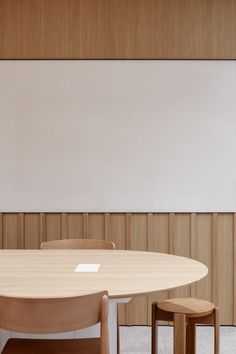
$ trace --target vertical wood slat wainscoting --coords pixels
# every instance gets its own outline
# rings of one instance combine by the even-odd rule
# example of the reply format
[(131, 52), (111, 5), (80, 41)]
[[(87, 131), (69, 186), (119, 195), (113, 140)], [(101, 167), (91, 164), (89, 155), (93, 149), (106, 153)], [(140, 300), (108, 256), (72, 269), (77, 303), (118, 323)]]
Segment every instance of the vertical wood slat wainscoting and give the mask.
[(120, 306), (120, 323), (130, 325), (145, 325), (150, 324), (150, 310), (152, 301), (180, 296), (194, 296), (213, 301), (221, 307), (221, 323), (227, 325), (236, 325), (236, 270), (236, 220), (236, 213), (95, 213), (20, 213), (0, 213), (0, 247), (4, 249), (38, 249), (41, 242), (47, 240), (71, 238), (94, 238), (112, 241), (116, 244), (117, 249), (128, 249), (169, 253), (193, 258), (206, 264), (209, 268), (209, 273), (207, 277), (196, 284), (187, 287), (133, 299), (129, 304)]

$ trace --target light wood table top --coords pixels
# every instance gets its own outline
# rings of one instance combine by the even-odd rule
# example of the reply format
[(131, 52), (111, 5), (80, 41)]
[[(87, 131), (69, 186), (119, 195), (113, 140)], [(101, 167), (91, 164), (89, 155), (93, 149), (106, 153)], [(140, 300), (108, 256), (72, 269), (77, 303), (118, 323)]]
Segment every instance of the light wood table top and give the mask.
[[(42, 298), (76, 296), (90, 293), (102, 290), (108, 290), (110, 298), (115, 298), (130, 297), (147, 294), (158, 291), (170, 289), (186, 285), (197, 281), (206, 276), (209, 271), (206, 266), (194, 260), (187, 258), (159, 253), (131, 251), (106, 250), (0, 250), (0, 295), (17, 297), (38, 298)], [(74, 271), (77, 265), (83, 263), (96, 263), (100, 264), (100, 270), (96, 273), (79, 273)]]

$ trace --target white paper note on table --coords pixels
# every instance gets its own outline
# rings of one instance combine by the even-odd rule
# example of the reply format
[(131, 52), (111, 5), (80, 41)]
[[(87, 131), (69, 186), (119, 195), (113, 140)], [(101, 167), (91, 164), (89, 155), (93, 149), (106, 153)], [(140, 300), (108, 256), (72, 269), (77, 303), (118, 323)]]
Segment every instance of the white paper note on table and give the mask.
[(98, 272), (100, 265), (101, 264), (78, 264), (76, 268), (75, 267), (75, 272)]

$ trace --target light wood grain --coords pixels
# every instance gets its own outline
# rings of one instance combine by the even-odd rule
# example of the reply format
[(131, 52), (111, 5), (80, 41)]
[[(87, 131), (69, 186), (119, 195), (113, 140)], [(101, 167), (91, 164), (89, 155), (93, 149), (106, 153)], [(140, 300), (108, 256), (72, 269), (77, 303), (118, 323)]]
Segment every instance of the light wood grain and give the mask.
[(208, 301), (198, 299), (194, 298), (178, 298), (174, 299), (169, 299), (158, 303), (158, 307), (162, 310), (167, 312), (184, 314), (189, 318), (195, 317), (206, 316), (212, 313), (215, 308), (214, 304)]
[(58, 239), (58, 235), (60, 239), (61, 237), (61, 215), (56, 213), (49, 213), (45, 215), (46, 233), (46, 240), (48, 241)]
[(202, 262), (208, 266), (209, 271), (208, 276), (206, 281), (205, 278), (202, 282), (197, 285), (193, 284), (191, 287), (191, 296), (205, 299), (210, 301), (214, 299), (212, 299), (212, 260), (212, 241), (213, 237), (212, 232), (212, 218), (211, 214), (201, 214), (192, 213), (191, 216), (191, 258), (196, 259)]
[(70, 249), (105, 249), (115, 250), (115, 244), (111, 242), (101, 240), (89, 239), (63, 239), (61, 240), (55, 240), (44, 242), (39, 246), (43, 250), (55, 250), (59, 249), (63, 250)]
[[(136, 250), (141, 250), (146, 251), (148, 246), (147, 247), (148, 227), (148, 222), (147, 218), (145, 214), (133, 214), (131, 219), (130, 242), (131, 249)], [(145, 324), (148, 324), (147, 311), (148, 301), (146, 296), (132, 299), (127, 305), (127, 325), (133, 324), (137, 324), (141, 322)]]
[(65, 332), (89, 327), (100, 322), (101, 330), (101, 334), (100, 339), (86, 339), (86, 344), (83, 340), (73, 339), (61, 341), (59, 340), (44, 340), (10, 339), (6, 344), (3, 350), (4, 354), (22, 353), (25, 348), (25, 353), (55, 353), (59, 352), (82, 353), (92, 353), (89, 349), (96, 347), (97, 349), (94, 353), (109, 354), (108, 325), (108, 302), (107, 291), (101, 292), (79, 297), (48, 299), (31, 299), (4, 297), (0, 297), (0, 324), (1, 328), (11, 331), (15, 331), (23, 333), (42, 334)]
[[(150, 222), (152, 222), (152, 232), (148, 236), (148, 251), (167, 253), (169, 252), (169, 214), (152, 214), (152, 216), (149, 216)], [(168, 298), (168, 291), (162, 291), (164, 292), (159, 292), (148, 296), (148, 324), (151, 324), (151, 304), (155, 301), (159, 302), (164, 300)]]
[(214, 353), (219, 354), (219, 323), (220, 325), (219, 316), (219, 308), (212, 303), (211, 302), (195, 298), (177, 298), (173, 299), (165, 300), (159, 303), (155, 302), (152, 305), (152, 354), (158, 354), (157, 328), (160, 320), (164, 320), (174, 322), (174, 353), (181, 354), (196, 354), (196, 324), (214, 325)]
[(39, 229), (40, 239), (39, 246), (42, 242), (46, 241), (46, 218), (45, 213), (40, 213), (40, 222)]
[[(109, 216), (109, 228), (108, 241), (114, 242), (116, 249), (125, 249), (126, 243), (126, 218), (125, 214), (117, 214), (111, 213)], [(127, 314), (127, 308), (126, 304), (118, 304), (118, 313), (119, 323), (120, 325), (124, 325), (126, 324)]]
[[(88, 239), (63, 239), (61, 240), (56, 240), (44, 242), (39, 246), (43, 250), (56, 250), (80, 249), (87, 249), (114, 250), (115, 248), (115, 243), (102, 240)], [(106, 318), (106, 322), (102, 321), (101, 325), (101, 329), (105, 334), (108, 333), (107, 322), (107, 318)], [(109, 214), (105, 214), (105, 224), (107, 223), (105, 229), (108, 229), (107, 232), (109, 232), (109, 218)], [(64, 214), (64, 218), (62, 217), (66, 223), (66, 230), (65, 237), (67, 237), (67, 214)], [(119, 349), (119, 330), (119, 326), (117, 326), (117, 346)], [(104, 343), (102, 348), (108, 348), (108, 343)], [(108, 317), (107, 316), (107, 313), (103, 313), (103, 317)], [(102, 335), (103, 340), (104, 336)], [(106, 334), (105, 337), (106, 339)], [(106, 230), (105, 233), (106, 234)]]
[(177, 313), (175, 314), (174, 315), (174, 354), (186, 354), (186, 318), (185, 314), (181, 314)]
[(25, 225), (25, 220), (24, 213), (19, 213), (18, 216), (18, 229), (17, 244), (17, 248), (20, 249), (24, 249), (25, 247), (24, 229)]
[(126, 247), (126, 225), (125, 214), (116, 214), (112, 213), (114, 214), (110, 214), (109, 221), (109, 230), (108, 241), (112, 242), (116, 245), (116, 249), (125, 249)]
[(92, 213), (88, 215), (88, 233), (86, 237), (86, 238), (99, 239), (104, 240), (105, 238), (105, 215), (101, 213), (95, 214)]
[(16, 213), (10, 213), (8, 214), (3, 214), (2, 224), (3, 240), (3, 248), (12, 249), (17, 249), (19, 244), (17, 238), (18, 240), (18, 234), (19, 230), (18, 225), (18, 214)]
[(100, 322), (100, 320), (105, 320), (106, 316), (101, 313), (102, 297), (107, 295), (106, 291), (96, 293), (92, 293), (84, 296), (70, 297), (64, 298), (36, 299), (9, 297), (1, 296), (0, 301), (0, 322), (1, 328), (11, 331), (26, 333), (36, 333), (40, 334), (53, 333), (60, 333), (88, 327)]
[[(175, 220), (173, 228), (174, 227), (175, 228), (174, 233), (172, 237), (172, 245), (173, 253), (182, 256), (186, 257), (190, 257), (190, 234), (191, 230), (190, 219), (190, 215), (188, 214), (175, 214)], [(190, 290), (189, 286), (184, 288), (175, 290), (170, 293), (170, 297), (188, 297), (190, 294)]]
[[(13, 297), (44, 298), (75, 296), (83, 295), (87, 293), (96, 292), (107, 289), (110, 298), (132, 297), (181, 286), (197, 281), (207, 275), (207, 268), (202, 264), (196, 261), (186, 258), (175, 256), (150, 252), (103, 250), (53, 250), (55, 251), (48, 250), (44, 252), (37, 250), (0, 250), (0, 295)], [(73, 271), (79, 263), (93, 263), (100, 264), (100, 268), (98, 272), (92, 273), (82, 273)]]
[(78, 213), (68, 213), (67, 216), (67, 238), (82, 238), (83, 234), (83, 218), (82, 214)]
[(62, 239), (66, 239), (68, 234), (68, 226), (67, 213), (62, 213), (61, 216), (61, 237)]
[(234, 274), (233, 251), (233, 215), (221, 214), (218, 217), (219, 246), (219, 253), (222, 255), (219, 259), (219, 268), (221, 271), (219, 272), (220, 284), (223, 284), (223, 286), (219, 293), (219, 307), (224, 306), (224, 310), (221, 314), (221, 324), (227, 324), (228, 319), (233, 324), (233, 307), (234, 299), (233, 297), (234, 293), (233, 284)]
[(45, 59), (84, 59), (121, 59), (143, 59), (147, 58), (154, 59), (223, 59), (236, 59), (236, 51), (235, 37), (236, 29), (236, 2), (232, 0), (190, 0), (186, 1), (178, 0), (174, 1), (160, 0), (136, 0), (131, 1), (121, 0), (117, 1), (99, 0), (90, 1), (82, 0), (33, 0), (0, 0), (0, 58)]
[(25, 214), (25, 230), (24, 238), (25, 248), (28, 249), (38, 249), (40, 245), (40, 216), (37, 214), (32, 213), (34, 214), (27, 213), (29, 214)]
[(89, 222), (88, 217), (88, 213), (83, 213), (82, 220), (82, 232), (83, 238), (88, 238), (88, 224)]
[[(236, 286), (235, 273), (233, 266), (236, 258), (235, 244), (235, 231), (234, 213), (215, 214), (209, 213), (186, 213), (180, 217), (178, 213), (143, 213), (139, 214), (125, 213), (109, 213), (108, 240), (116, 244), (117, 249), (139, 249), (147, 246), (149, 251), (154, 251), (168, 253), (178, 253), (182, 248), (182, 243), (188, 242), (183, 245), (183, 250), (189, 251), (191, 257), (209, 266), (209, 274), (205, 279), (191, 286), (191, 296), (198, 297), (219, 304), (219, 298), (223, 324), (233, 325), (235, 320), (234, 310), (236, 306), (236, 302), (234, 294)], [(27, 249), (39, 248), (40, 243), (46, 241), (46, 237), (53, 239), (61, 238), (62, 213), (52, 214), (42, 213), (24, 213), (24, 227), (21, 239)], [(93, 213), (93, 217), (89, 217), (89, 213), (75, 213), (67, 213), (67, 238), (85, 238), (89, 236), (88, 229), (93, 230), (99, 229), (97, 233), (101, 239), (105, 240), (105, 215)], [(6, 249), (15, 248), (19, 246), (18, 236), (19, 230), (18, 224), (19, 220), (18, 213), (2, 213), (0, 219), (1, 224), (0, 233), (2, 241), (2, 247)], [(135, 323), (142, 324), (150, 323), (150, 312), (145, 316), (142, 311), (148, 311), (151, 302), (156, 300), (161, 301), (168, 297), (168, 290), (162, 293), (152, 294), (148, 303), (140, 310), (137, 304), (129, 309), (130, 319), (135, 317)], [(127, 321), (126, 305), (122, 305), (120, 312), (121, 323), (126, 325)], [(136, 234), (139, 229), (144, 230), (144, 240), (140, 234)], [(225, 271), (224, 263), (229, 272)], [(224, 289), (229, 289), (229, 295)], [(144, 242), (141, 246), (139, 242)], [(222, 250), (218, 251), (220, 246)]]
[[(220, 289), (220, 285), (219, 283), (220, 279), (220, 274), (219, 261), (220, 257), (219, 246), (219, 230), (218, 215), (217, 213), (213, 213), (212, 218), (212, 259), (211, 257), (212, 263), (212, 295), (213, 301), (215, 304), (219, 304), (219, 299), (220, 293), (219, 295)], [(225, 231), (227, 232), (227, 225)]]

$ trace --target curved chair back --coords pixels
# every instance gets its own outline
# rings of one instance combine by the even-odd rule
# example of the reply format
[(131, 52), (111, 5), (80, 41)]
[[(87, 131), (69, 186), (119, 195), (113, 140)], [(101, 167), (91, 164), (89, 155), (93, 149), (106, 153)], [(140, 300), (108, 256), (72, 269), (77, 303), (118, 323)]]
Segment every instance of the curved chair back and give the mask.
[(31, 299), (26, 298), (0, 297), (0, 328), (6, 329), (6, 330), (24, 333), (40, 334), (65, 332), (88, 327), (101, 322), (101, 331), (102, 335), (106, 335), (107, 330), (108, 312), (108, 294), (106, 290), (101, 292), (95, 293), (83, 296), (63, 298)]
[(42, 249), (94, 249), (99, 249), (103, 250), (108, 249), (115, 249), (115, 244), (112, 242), (105, 241), (101, 240), (91, 239), (65, 239), (61, 240), (55, 240), (51, 241), (43, 242), (40, 247)]

